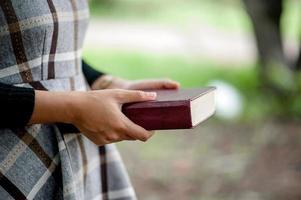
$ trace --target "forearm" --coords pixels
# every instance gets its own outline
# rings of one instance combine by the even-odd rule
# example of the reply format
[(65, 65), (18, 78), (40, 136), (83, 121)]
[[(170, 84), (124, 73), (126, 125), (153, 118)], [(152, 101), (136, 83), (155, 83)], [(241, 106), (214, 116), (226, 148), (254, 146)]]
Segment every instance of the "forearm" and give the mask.
[[(77, 92), (51, 92), (41, 91), (35, 90), (35, 104), (34, 108), (29, 124), (44, 123), (53, 123), (58, 122), (71, 123), (72, 119), (72, 105), (74, 105), (74, 101), (77, 99), (73, 96), (76, 96)], [(82, 67), (84, 75), (86, 78), (88, 83), (91, 85), (97, 80), (105, 74), (95, 70), (88, 64), (82, 59)]]
[(40, 91), (36, 90), (35, 93), (35, 103), (34, 108), (29, 124), (50, 123), (60, 122), (67, 123), (71, 123), (73, 119), (73, 113), (72, 111), (77, 92), (56, 92)]

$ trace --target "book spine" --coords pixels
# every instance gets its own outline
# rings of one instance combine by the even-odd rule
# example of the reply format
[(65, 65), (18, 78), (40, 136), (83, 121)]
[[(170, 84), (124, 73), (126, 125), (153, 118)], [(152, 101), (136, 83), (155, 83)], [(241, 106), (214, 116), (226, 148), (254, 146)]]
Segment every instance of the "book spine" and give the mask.
[(181, 102), (173, 103), (169, 103), (169, 105), (163, 105), (154, 107), (140, 108), (131, 108), (127, 109), (127, 107), (123, 107), (122, 111), (130, 120), (148, 130), (155, 130), (178, 129), (183, 129), (192, 128), (192, 124), (190, 106), (190, 101), (183, 101)]

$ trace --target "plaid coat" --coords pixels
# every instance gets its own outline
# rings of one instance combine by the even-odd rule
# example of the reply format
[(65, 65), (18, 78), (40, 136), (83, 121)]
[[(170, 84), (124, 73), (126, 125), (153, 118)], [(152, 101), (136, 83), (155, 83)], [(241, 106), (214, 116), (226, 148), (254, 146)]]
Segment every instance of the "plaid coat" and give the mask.
[[(0, 199), (116, 199), (135, 199), (135, 195), (118, 152), (114, 145), (109, 145), (98, 147), (88, 140), (81, 134), (62, 134), (54, 124), (39, 124), (17, 129), (0, 129)], [(87, 26), (89, 14), (86, 0), (0, 0), (0, 82), (13, 85), (53, 91), (87, 90), (88, 87), (81, 71), (81, 50)]]

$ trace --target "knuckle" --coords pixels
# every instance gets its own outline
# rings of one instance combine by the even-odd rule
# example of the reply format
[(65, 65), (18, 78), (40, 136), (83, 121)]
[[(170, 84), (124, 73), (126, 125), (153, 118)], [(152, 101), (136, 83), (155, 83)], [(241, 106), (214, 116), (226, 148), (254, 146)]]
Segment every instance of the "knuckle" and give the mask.
[(117, 94), (117, 96), (123, 93), (123, 90), (119, 89), (108, 89), (111, 93), (112, 94), (116, 96)]
[(99, 140), (94, 143), (98, 146), (101, 146), (106, 144), (106, 142), (101, 140)]
[(115, 126), (115, 130), (118, 132), (122, 132), (126, 130), (126, 125), (124, 123), (118, 122), (120, 123), (116, 123)]
[(116, 97), (118, 99), (123, 99), (124, 97), (124, 93), (119, 90), (116, 90), (115, 98)]
[(108, 141), (101, 137), (98, 137), (94, 142), (97, 146), (101, 146), (107, 144), (108, 142)]
[(108, 139), (106, 135), (102, 140), (103, 140), (104, 144), (110, 144), (112, 142), (109, 138)]
[(119, 136), (115, 134), (108, 134), (106, 138), (107, 141), (112, 142), (119, 140)]
[(138, 98), (143, 98), (144, 96), (144, 92), (142, 91), (138, 91), (137, 90), (136, 95)]

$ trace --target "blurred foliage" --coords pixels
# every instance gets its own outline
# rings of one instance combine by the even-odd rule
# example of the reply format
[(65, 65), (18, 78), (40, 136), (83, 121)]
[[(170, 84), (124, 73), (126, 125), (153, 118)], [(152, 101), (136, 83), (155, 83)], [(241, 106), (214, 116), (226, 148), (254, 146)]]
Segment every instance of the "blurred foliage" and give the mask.
[[(252, 30), (248, 17), (245, 12), (243, 4), (240, 0), (221, 0), (217, 1), (207, 0), (146, 0), (90, 0), (90, 7), (92, 16), (97, 17), (115, 19), (137, 20), (144, 21), (151, 21), (159, 23), (175, 23), (186, 24), (192, 22), (194, 23), (203, 22), (231, 31), (244, 31), (251, 32)], [(282, 22), (284, 34), (290, 38), (299, 39), (301, 32), (299, 24), (301, 24), (301, 18), (300, 14), (301, 4), (298, 0), (289, 0), (285, 2), (285, 11)]]
[[(249, 29), (248, 19), (243, 10), (240, 1), (234, 0), (228, 0), (218, 1), (218, 3), (212, 3), (212, 1), (206, 0), (179, 0), (175, 1), (169, 0), (161, 1), (163, 0), (107, 0), (105, 1), (91, 0), (91, 12), (93, 16), (98, 16), (104, 18), (111, 18), (116, 19), (120, 18), (130, 20), (135, 20), (152, 21), (162, 23), (178, 23), (185, 24), (190, 21), (193, 22), (198, 22), (199, 20), (206, 21), (214, 25), (220, 26), (229, 30), (238, 30), (242, 27), (245, 29)], [(223, 13), (223, 17), (220, 17), (220, 13)]]
[[(261, 85), (257, 75), (258, 66), (246, 66), (234, 68), (231, 66), (222, 66), (205, 58), (194, 60), (190, 58), (181, 57), (157, 57), (152, 55), (120, 52), (102, 52), (96, 53), (91, 50), (86, 52), (86, 56), (93, 62), (107, 70), (113, 73), (117, 73), (128, 78), (169, 77), (181, 81), (185, 87), (203, 85), (212, 79), (219, 79), (227, 81), (234, 84), (243, 94), (247, 103), (246, 110), (244, 115), (246, 119), (255, 118), (260, 118), (266, 115), (284, 116), (291, 118), (300, 116), (301, 108), (300, 97), (295, 95), (285, 99), (266, 93), (262, 94)], [(174, 24), (184, 25), (188, 23), (194, 24), (204, 22), (213, 26), (231, 31), (243, 31), (252, 33), (252, 29), (250, 21), (244, 9), (242, 2), (238, 0), (223, 0), (219, 1), (201, 0), (164, 0), (92, 0), (90, 4), (92, 16), (113, 20), (136, 20), (147, 22)], [(282, 22), (282, 27), (286, 38), (297, 40), (300, 36), (300, 32), (298, 24), (301, 24), (300, 11), (301, 7), (301, 3), (296, 0), (285, 1), (285, 11)]]
[(163, 56), (133, 52), (113, 51), (103, 51), (90, 49), (85, 52), (84, 56), (93, 66), (97, 66), (99, 70), (126, 78), (130, 79), (157, 78), (168, 77), (179, 81), (183, 87), (198, 87), (206, 85), (210, 81), (216, 79), (223, 80), (232, 84), (240, 91), (244, 98), (245, 108), (243, 115), (239, 120), (249, 121), (260, 120), (274, 116), (282, 117), (284, 112), (287, 119), (292, 119), (297, 118), (301, 116), (301, 96), (296, 97), (291, 103), (286, 100), (279, 99), (274, 96), (263, 93), (258, 79), (256, 66), (245, 66), (223, 65), (204, 58), (197, 59), (189, 57), (169, 56)]

